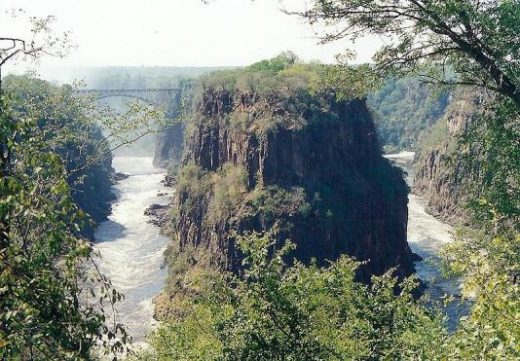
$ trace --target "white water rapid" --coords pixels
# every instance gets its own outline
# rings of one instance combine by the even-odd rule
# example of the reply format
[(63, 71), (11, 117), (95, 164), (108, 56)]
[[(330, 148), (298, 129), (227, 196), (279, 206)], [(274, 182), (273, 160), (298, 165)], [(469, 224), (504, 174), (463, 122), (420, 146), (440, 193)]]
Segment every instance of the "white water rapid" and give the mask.
[(166, 193), (171, 191), (164, 187), (161, 182), (165, 174), (165, 170), (152, 167), (152, 157), (122, 157), (116, 156), (113, 161), (113, 166), (116, 171), (129, 175), (127, 179), (120, 180), (114, 187), (117, 198), (112, 205), (112, 212), (108, 221), (101, 223), (95, 233), (95, 249), (101, 254), (101, 258), (98, 262), (101, 270), (112, 282), (116, 289), (125, 294), (125, 299), (116, 305), (119, 314), (120, 320), (127, 328), (129, 335), (133, 337), (134, 342), (142, 342), (147, 332), (153, 325), (153, 299), (163, 288), (166, 275), (166, 270), (160, 267), (163, 263), (163, 255), (168, 239), (159, 234), (160, 228), (149, 223), (149, 217), (144, 215), (145, 209), (154, 203), (159, 204), (169, 204), (169, 195), (158, 196), (159, 193)]
[[(143, 214), (145, 209), (153, 203), (168, 204), (169, 195), (158, 196), (158, 194), (171, 192), (160, 183), (164, 176), (164, 170), (152, 167), (152, 157), (114, 157), (113, 165), (117, 172), (128, 173), (129, 177), (118, 182), (114, 187), (117, 197), (112, 206), (112, 213), (107, 221), (101, 224), (95, 233), (96, 241), (95, 248), (101, 255), (99, 262), (101, 271), (110, 278), (117, 289), (124, 293), (126, 299), (117, 305), (120, 319), (126, 326), (129, 333), (136, 342), (142, 342), (147, 332), (153, 325), (153, 298), (163, 289), (166, 272), (161, 266), (163, 262), (163, 253), (169, 239), (159, 234), (159, 228), (149, 223), (149, 218)], [(428, 285), (426, 292), (432, 300), (439, 300), (444, 294), (455, 295), (459, 292), (456, 282), (442, 279), (438, 266), (433, 262), (443, 245), (451, 240), (453, 231), (451, 227), (425, 212), (426, 202), (422, 197), (410, 194), (409, 199), (408, 241), (413, 251), (425, 259), (416, 263), (417, 275)], [(386, 156), (409, 173), (407, 180), (410, 184), (413, 175), (410, 171), (414, 153), (406, 152)], [(460, 312), (458, 303), (454, 303), (444, 310), (454, 319)]]
[[(443, 222), (426, 212), (427, 200), (420, 196), (409, 194), (408, 199), (408, 231), (407, 229), (408, 242), (412, 251), (422, 257), (423, 260), (415, 263), (417, 275), (427, 286), (425, 293), (432, 301), (440, 301), (445, 295), (454, 296), (457, 300), (460, 293), (458, 280), (443, 278), (439, 265), (439, 254), (443, 246), (447, 243), (452, 241), (454, 230), (451, 226)], [(412, 164), (414, 157), (414, 152), (403, 152), (385, 156), (394, 163), (405, 170), (408, 174), (406, 178), (407, 183), (410, 187), (413, 180), (413, 168)], [(449, 317), (449, 325), (452, 329), (456, 324), (458, 317), (465, 312), (465, 306), (459, 302), (452, 302), (443, 309)]]

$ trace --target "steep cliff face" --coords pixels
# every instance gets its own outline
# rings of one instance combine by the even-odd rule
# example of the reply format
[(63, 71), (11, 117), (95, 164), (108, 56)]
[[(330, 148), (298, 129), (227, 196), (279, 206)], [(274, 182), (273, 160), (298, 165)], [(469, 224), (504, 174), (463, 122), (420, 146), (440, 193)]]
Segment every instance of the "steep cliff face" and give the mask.
[(359, 276), (366, 281), (373, 274), (380, 274), (392, 267), (397, 267), (399, 275), (409, 275), (413, 269), (412, 256), (406, 240), (407, 212), (407, 188), (400, 172), (381, 156), (372, 118), (363, 100), (339, 101), (330, 88), (311, 93), (307, 89), (308, 84), (299, 80), (297, 89), (273, 86), (265, 93), (245, 91), (236, 87), (226, 89), (207, 85), (195, 107), (193, 120), (189, 127), (183, 164), (179, 177), (174, 212), (175, 241), (178, 252), (191, 252), (196, 262), (204, 259), (223, 268), (240, 271), (241, 254), (236, 245), (236, 235), (253, 231), (273, 233), (278, 245), (289, 239), (298, 246), (292, 256), (305, 262), (315, 259), (322, 264), (345, 253), (367, 263), (360, 267)]
[(192, 81), (184, 80), (179, 82), (178, 87), (180, 91), (169, 105), (167, 111), (167, 117), (171, 120), (171, 124), (162, 131), (157, 134), (155, 145), (155, 153), (153, 162), (154, 166), (163, 168), (172, 167), (177, 167), (180, 163), (184, 146), (184, 139), (185, 127), (183, 119), (182, 119), (190, 105), (190, 101), (192, 88)]
[[(71, 188), (71, 194), (78, 207), (82, 209), (90, 218), (90, 222), (87, 222), (82, 230), (85, 237), (93, 240), (96, 227), (102, 222), (107, 220), (111, 210), (111, 201), (116, 198), (112, 190), (114, 171), (112, 167), (112, 156), (107, 154), (104, 158), (78, 173), (74, 173), (68, 178), (68, 182)], [(85, 156), (79, 149), (71, 149), (69, 148), (63, 158), (69, 170), (76, 169)], [(102, 139), (93, 134), (92, 142)], [(93, 156), (89, 154), (86, 156)]]
[(454, 222), (463, 221), (467, 216), (464, 207), (468, 194), (465, 184), (470, 176), (462, 165), (457, 142), (457, 137), (464, 133), (470, 124), (472, 118), (482, 102), (482, 96), (476, 92), (465, 89), (459, 89), (455, 94), (451, 104), (445, 114), (431, 130), (429, 135), (423, 139), (421, 147), (416, 154), (415, 164), (416, 168), (413, 189), (414, 193), (424, 196), (428, 201), (429, 209), (433, 214)]
[(153, 163), (154, 167), (166, 168), (169, 166), (174, 166), (179, 164), (182, 156), (184, 141), (184, 124), (180, 122), (168, 127), (157, 135), (156, 139), (155, 152)]

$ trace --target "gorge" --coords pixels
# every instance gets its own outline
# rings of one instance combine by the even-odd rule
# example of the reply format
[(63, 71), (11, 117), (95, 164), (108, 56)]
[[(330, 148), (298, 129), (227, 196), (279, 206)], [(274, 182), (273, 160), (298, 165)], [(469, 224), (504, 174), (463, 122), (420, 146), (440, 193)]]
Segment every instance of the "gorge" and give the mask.
[(0, 252), (0, 360), (244, 361), (520, 360), (520, 66), (520, 1), (432, 0), (186, 1), (127, 0), (120, 4), (98, 0), (71, 2), (47, 0), (0, 6)]
[[(177, 171), (173, 209), (173, 224), (166, 227), (166, 231), (173, 239), (168, 246), (167, 259), (170, 269), (177, 269), (188, 258), (188, 268), (202, 263), (240, 272), (240, 253), (231, 232), (260, 231), (275, 227), (280, 230), (278, 243), (287, 238), (296, 241), (297, 249), (292, 255), (306, 262), (312, 257), (322, 261), (332, 259), (345, 252), (361, 259), (370, 259), (357, 276), (366, 281), (373, 274), (379, 274), (398, 264), (400, 275), (410, 275), (416, 265), (418, 275), (428, 286), (427, 292), (433, 300), (440, 300), (445, 294), (458, 295), (457, 285), (441, 279), (439, 269), (429, 263), (451, 237), (452, 229), (426, 213), (424, 198), (408, 194), (401, 173), (380, 156), (373, 125), (366, 106), (362, 101), (335, 102), (328, 97), (330, 109), (317, 116), (307, 109), (308, 123), (294, 124), (289, 110), (277, 110), (284, 116), (266, 133), (257, 132), (255, 113), (265, 117), (270, 105), (261, 103), (256, 95), (207, 87), (194, 105), (194, 123), (188, 124), (186, 137), (178, 124), (159, 135), (153, 164), (182, 164)], [(345, 229), (344, 233), (328, 233), (326, 225), (320, 225), (320, 211), (325, 214), (339, 208), (319, 209), (321, 201), (333, 208), (337, 194), (343, 194), (342, 199), (350, 200), (342, 211), (347, 213), (331, 229)], [(176, 292), (183, 292), (175, 284), (181, 281), (183, 274), (170, 274), (165, 293), (158, 296), (155, 315), (162, 319), (170, 317), (173, 311), (169, 309)], [(407, 153), (387, 156), (412, 175), (411, 157)], [(342, 177), (341, 166), (350, 164), (343, 176), (349, 179), (346, 188), (333, 184)], [(328, 185), (330, 200), (316, 192), (321, 181)], [(334, 246), (316, 240), (328, 241), (342, 237), (355, 233)], [(290, 98), (275, 100), (278, 107), (295, 101)], [(326, 117), (325, 124), (311, 121), (313, 117)], [(375, 197), (380, 188), (395, 190)], [(147, 301), (158, 294), (159, 288), (146, 295)], [(139, 327), (136, 336), (140, 340), (145, 331)], [(136, 316), (134, 311), (128, 315), (133, 324)], [(307, 192), (314, 193), (314, 200), (306, 197)], [(163, 237), (153, 241), (165, 245)], [(448, 313), (457, 314), (459, 310), (451, 309)], [(146, 267), (158, 267), (157, 261)], [(351, 219), (350, 228), (344, 226)], [(388, 254), (396, 254), (394, 261)], [(355, 243), (364, 238), (366, 243)], [(181, 149), (185, 153), (181, 162)], [(411, 185), (411, 175), (406, 181)], [(408, 238), (411, 251), (406, 244)]]
[[(289, 256), (307, 262), (313, 257), (323, 264), (345, 253), (370, 262), (362, 266), (358, 278), (367, 281), (372, 274), (379, 274), (396, 265), (400, 276), (410, 275), (415, 270), (427, 287), (426, 293), (434, 300), (440, 300), (445, 294), (458, 296), (457, 283), (443, 280), (437, 265), (431, 263), (444, 244), (450, 241), (453, 230), (427, 213), (428, 200), (408, 193), (401, 172), (380, 156), (379, 145), (370, 113), (362, 100), (337, 101), (327, 90), (304, 95), (307, 79), (299, 79), (297, 91), (284, 89), (284, 93), (277, 93), (271, 82), (270, 94), (221, 85), (222, 78), (229, 77), (238, 83), (246, 76), (235, 70), (204, 76), (199, 83), (199, 93), (189, 100), (193, 108), (188, 123), (174, 123), (157, 136), (153, 165), (169, 166), (174, 175), (173, 219), (164, 229), (166, 236), (158, 236), (159, 229), (151, 230), (151, 224), (142, 230), (136, 225), (144, 219), (140, 211), (135, 211), (136, 218), (118, 236), (113, 234), (114, 221), (123, 224), (127, 222), (118, 210), (129, 191), (124, 185), (127, 180), (116, 186), (120, 191), (111, 220), (99, 228), (96, 239), (104, 240), (96, 246), (105, 256), (117, 251), (126, 259), (134, 259), (140, 269), (156, 269), (159, 283), (166, 282), (166, 291), (159, 295), (162, 287), (140, 287), (140, 277), (120, 280), (112, 260), (104, 265), (108, 275), (113, 275), (129, 297), (123, 304), (126, 319), (137, 340), (142, 341), (154, 313), (151, 301), (156, 295), (155, 316), (165, 320), (172, 316), (171, 305), (178, 293), (188, 292), (177, 287), (185, 274), (173, 272), (167, 277), (157, 254), (145, 265), (138, 260), (139, 252), (134, 248), (139, 234), (145, 241), (145, 248), (168, 249), (166, 259), (170, 271), (185, 267), (212, 266), (240, 273), (241, 253), (236, 244), (236, 234), (273, 229), (277, 231), (278, 246), (286, 239), (292, 239), (298, 248)], [(413, 186), (413, 152), (386, 156), (408, 173), (407, 181), (409, 188)], [(134, 164), (150, 172), (149, 158), (133, 159)], [(137, 203), (142, 210), (156, 202), (144, 196)], [(461, 313), (456, 304), (451, 304), (446, 310), (453, 318)], [(116, 158), (115, 164), (124, 164), (132, 158)], [(164, 193), (150, 184), (147, 192)], [(306, 77), (317, 70), (302, 68)], [(260, 75), (268, 79), (277, 75), (270, 73)], [(256, 79), (256, 86), (261, 87), (263, 79)], [(342, 199), (346, 203), (338, 205), (336, 199)], [(133, 246), (127, 252), (125, 244)], [(161, 204), (170, 202), (163, 197)]]
[[(345, 253), (367, 262), (358, 270), (358, 278), (366, 282), (370, 277), (397, 265), (400, 277), (412, 274), (416, 259), (412, 251), (426, 260), (415, 264), (418, 276), (429, 286), (426, 292), (436, 301), (445, 294), (458, 295), (457, 286), (439, 279), (439, 270), (428, 262), (450, 238), (451, 229), (427, 214), (424, 209), (433, 202), (414, 195), (408, 196), (402, 173), (381, 156), (372, 115), (363, 100), (338, 100), (331, 89), (317, 87), (308, 79), (319, 79), (319, 68), (288, 64), (274, 71), (227, 71), (203, 77), (198, 84), (198, 95), (187, 89), (171, 106), (175, 115), (185, 116), (180, 106), (186, 102), (194, 108), (187, 123), (176, 121), (157, 136), (153, 165), (169, 168), (178, 192), (173, 199), (173, 219), (162, 236), (144, 212), (151, 204), (170, 204), (171, 191), (160, 183), (166, 170), (152, 167), (152, 157), (131, 157), (133, 150), (128, 150), (91, 167), (74, 189), (77, 204), (91, 215), (98, 224), (96, 232), (87, 227), (86, 235), (95, 238), (94, 249), (102, 256), (98, 261), (101, 270), (126, 297), (118, 307), (119, 316), (136, 342), (143, 342), (156, 317), (166, 319), (172, 315), (171, 303), (179, 289), (174, 285), (183, 277), (179, 274), (167, 275), (163, 253), (168, 249), (166, 261), (171, 271), (187, 259), (189, 267), (204, 264), (240, 273), (241, 253), (236, 246), (235, 232), (276, 230), (277, 247), (289, 238), (298, 246), (291, 256), (308, 263), (314, 257), (321, 265)], [(456, 132), (467, 117), (461, 110), (468, 108), (462, 100), (449, 107), (443, 120)], [(116, 182), (111, 215), (109, 203), (112, 168), (129, 176)], [(410, 154), (387, 156), (400, 164), (409, 174), (413, 173)], [(78, 165), (77, 153), (71, 147), (63, 149), (70, 170)], [(434, 184), (440, 173), (427, 177), (421, 172), (415, 183)], [(99, 129), (94, 128), (88, 136), (93, 142), (100, 138)], [(450, 315), (458, 312), (455, 308), (447, 310)], [(438, 199), (450, 200), (440, 193)], [(293, 88), (276, 88), (288, 84)]]

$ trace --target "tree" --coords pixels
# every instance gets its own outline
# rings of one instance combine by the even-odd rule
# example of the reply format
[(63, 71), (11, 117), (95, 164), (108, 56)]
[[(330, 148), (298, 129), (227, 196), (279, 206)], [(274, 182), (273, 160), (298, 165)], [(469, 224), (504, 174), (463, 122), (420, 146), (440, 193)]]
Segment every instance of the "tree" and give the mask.
[[(7, 149), (12, 156), (8, 173), (0, 179), (0, 218), (2, 222), (2, 242), (0, 246), (0, 359), (25, 359), (36, 360), (53, 358), (68, 359), (88, 359), (92, 348), (98, 342), (103, 342), (114, 351), (120, 351), (126, 339), (124, 328), (116, 322), (113, 327), (105, 325), (106, 317), (104, 307), (110, 307), (122, 297), (112, 287), (109, 281), (96, 271), (91, 245), (79, 236), (85, 217), (72, 200), (62, 159), (48, 147), (47, 140), (29, 113), (24, 119), (15, 119), (4, 96), (2, 100), (3, 111), (0, 120), (1, 131), (6, 141)], [(121, 334), (121, 341), (113, 342), (116, 334)], [(111, 345), (104, 336), (111, 340)]]
[(354, 41), (369, 34), (385, 37), (386, 43), (374, 56), (375, 66), (368, 68), (373, 75), (370, 79), (390, 74), (399, 76), (419, 73), (426, 80), (442, 84), (455, 85), (459, 84), (481, 86), (510, 98), (520, 107), (520, 68), (517, 64), (520, 60), (520, 3), (516, 0), (491, 1), (479, 0), (313, 0), (313, 7), (307, 11), (288, 11), (288, 13), (302, 16), (311, 23), (318, 23), (326, 26), (322, 39), (324, 43), (346, 38)]
[[(41, 93), (33, 99), (25, 97), (21, 102), (3, 88), (0, 91), (0, 327), (0, 359), (5, 360), (46, 360), (54, 358), (66, 360), (92, 359), (91, 351), (98, 344), (104, 345), (107, 351), (115, 354), (123, 350), (127, 337), (124, 327), (114, 318), (111, 325), (107, 310), (123, 297), (112, 286), (109, 280), (97, 271), (92, 246), (80, 236), (86, 216), (73, 201), (68, 180), (69, 174), (63, 160), (57, 153), (59, 146), (65, 144), (60, 122), (76, 120), (79, 127), (86, 118), (82, 107), (77, 108), (73, 102), (66, 103), (60, 96)], [(48, 42), (37, 45), (36, 39), (28, 42), (21, 39), (6, 37), (13, 44), (0, 49), (1, 67), (20, 54), (35, 57), (47, 52), (46, 45), (53, 46), (57, 40), (49, 34)], [(48, 19), (39, 21), (33, 17), (33, 34), (48, 31)], [(53, 124), (45, 128), (46, 120)]]
[[(0, 100), (3, 96), (2, 79), (2, 71), (4, 66), (9, 62), (21, 55), (34, 59), (38, 59), (43, 54), (52, 54), (52, 52), (59, 56), (63, 56), (70, 45), (69, 37), (69, 33), (64, 33), (62, 37), (54, 35), (50, 26), (54, 19), (51, 15), (44, 18), (30, 17), (29, 20), (31, 26), (30, 35), (28, 39), (10, 36), (0, 36)], [(8, 132), (16, 127), (14, 124), (7, 124), (12, 121), (9, 116), (4, 116), (2, 120), (4, 123), (4, 132), (0, 133), (0, 179), (9, 176), (11, 168), (11, 155), (7, 141)], [(0, 116), (5, 112), (6, 103), (2, 101), (0, 104)], [(0, 245), (2, 242), (2, 232), (7, 226), (0, 222)], [(17, 11), (11, 11), (11, 16), (16, 17), (24, 12), (20, 9)]]
[[(4, 66), (9, 62), (20, 56), (37, 60), (43, 55), (49, 55), (62, 57), (66, 55), (72, 46), (70, 39), (70, 32), (65, 32), (58, 36), (52, 31), (52, 24), (56, 19), (52, 16), (41, 17), (29, 17), (29, 24), (31, 28), (29, 38), (24, 38), (12, 36), (0, 35), (0, 94), (2, 90), (2, 71)], [(7, 12), (13, 17), (17, 17), (24, 13), (22, 9)]]
[(244, 265), (246, 270), (243, 278), (226, 273), (202, 271), (186, 276), (182, 283), (193, 296), (190, 302), (179, 302), (178, 317), (162, 324), (151, 339), (158, 360), (305, 360), (414, 360), (418, 359), (441, 360), (447, 355), (440, 350), (448, 337), (440, 316), (414, 301), (411, 291), (417, 284), (412, 280), (406, 280), (399, 295), (395, 295), (396, 279), (387, 274), (374, 278), (371, 287), (354, 281), (356, 262), (344, 257), (322, 269), (315, 264), (307, 266), (297, 262), (290, 267), (283, 263), (284, 255), (294, 247), (289, 243), (273, 255), (274, 242), (269, 235), (252, 234), (241, 239), (240, 246), (246, 255)]

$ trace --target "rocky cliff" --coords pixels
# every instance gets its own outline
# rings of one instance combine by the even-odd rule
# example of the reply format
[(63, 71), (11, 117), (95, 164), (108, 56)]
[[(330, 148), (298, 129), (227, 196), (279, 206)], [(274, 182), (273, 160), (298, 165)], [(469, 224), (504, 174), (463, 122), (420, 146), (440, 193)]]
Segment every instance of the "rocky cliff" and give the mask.
[(176, 167), (180, 164), (184, 145), (184, 137), (185, 127), (183, 119), (186, 115), (187, 111), (190, 106), (190, 102), (192, 85), (192, 81), (184, 80), (179, 82), (178, 86), (180, 91), (169, 105), (167, 111), (167, 116), (170, 120), (170, 125), (156, 135), (155, 153), (153, 162), (154, 166), (163, 168)]
[(473, 90), (459, 89), (454, 95), (450, 105), (444, 115), (430, 131), (427, 137), (424, 137), (416, 154), (415, 165), (415, 175), (413, 187), (413, 192), (423, 196), (428, 200), (429, 209), (431, 213), (453, 223), (458, 223), (465, 220), (467, 216), (464, 206), (468, 196), (468, 190), (465, 186), (470, 176), (467, 169), (463, 166), (463, 161), (458, 144), (458, 136), (464, 134), (476, 112), (483, 101), (482, 95)]
[[(71, 188), (71, 194), (78, 207), (82, 209), (91, 219), (83, 226), (82, 232), (88, 239), (93, 240), (96, 227), (102, 222), (107, 220), (111, 210), (111, 203), (115, 198), (112, 188), (114, 180), (114, 171), (112, 167), (112, 156), (108, 154), (98, 161), (80, 172), (74, 172), (68, 178), (68, 182)], [(93, 134), (90, 134), (92, 143), (87, 146), (87, 150), (70, 146), (65, 149), (59, 150), (68, 170), (76, 169), (84, 161), (84, 157), (95, 156), (93, 148), (93, 144), (101, 139), (101, 132), (98, 128)]]
[(407, 216), (407, 189), (400, 170), (391, 166), (381, 155), (372, 119), (364, 100), (339, 100), (332, 89), (316, 84), (321, 68), (294, 65), (277, 71), (254, 72), (250, 69), (225, 73), (202, 81), (201, 88), (187, 132), (186, 147), (177, 187), (177, 198), (173, 206), (175, 243), (170, 252), (170, 264), (188, 252), (193, 263), (204, 261), (239, 272), (242, 255), (236, 244), (238, 235), (254, 231), (271, 233), (279, 245), (289, 238), (297, 247), (292, 256), (305, 262), (315, 259), (320, 264), (346, 254), (367, 262), (360, 268), (359, 277), (366, 281), (373, 274), (380, 274), (395, 266), (402, 277), (413, 271), (412, 256), (406, 240)]
[(179, 164), (181, 159), (184, 143), (184, 124), (180, 122), (171, 125), (159, 133), (158, 133), (156, 137), (155, 154), (153, 164), (155, 167), (166, 168), (169, 166), (174, 166)]

